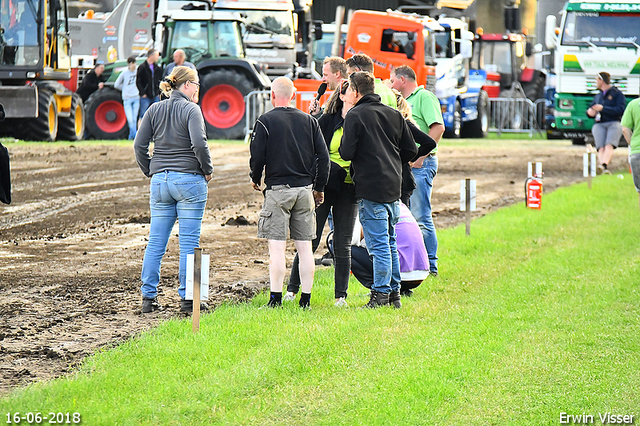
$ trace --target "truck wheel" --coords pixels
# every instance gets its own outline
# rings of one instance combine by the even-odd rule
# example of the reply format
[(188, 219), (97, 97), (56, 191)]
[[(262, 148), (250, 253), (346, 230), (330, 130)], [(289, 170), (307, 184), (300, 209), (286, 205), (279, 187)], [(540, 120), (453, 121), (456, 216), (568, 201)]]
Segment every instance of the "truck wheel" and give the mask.
[(484, 138), (487, 136), (489, 128), (490, 106), (488, 95), (485, 91), (481, 90), (479, 94), (477, 107), (478, 115), (476, 119), (463, 125), (462, 129), (463, 137), (468, 138)]
[(129, 132), (127, 121), (120, 93), (115, 90), (104, 88), (93, 93), (87, 101), (85, 106), (86, 122), (86, 128), (89, 134), (96, 139), (127, 139)]
[(83, 138), (85, 126), (84, 105), (81, 98), (77, 93), (73, 93), (72, 98), (70, 117), (59, 117), (59, 123), (58, 140), (78, 141)]
[(207, 138), (212, 139), (240, 139), (244, 138), (245, 116), (245, 104), (244, 97), (254, 89), (249, 80), (242, 74), (233, 70), (216, 70), (204, 76), (201, 82), (200, 104), (206, 124)]
[(533, 102), (539, 99), (544, 98), (544, 89), (546, 82), (546, 78), (544, 74), (540, 71), (536, 71), (534, 77), (531, 82), (526, 83), (522, 83), (523, 89), (527, 98)]
[(42, 141), (55, 141), (58, 131), (58, 122), (57, 103), (52, 92), (44, 89), (40, 88), (38, 92), (39, 105), (38, 106), (38, 117), (34, 119), (29, 119), (23, 122), (23, 138), (27, 140)]
[(447, 138), (452, 138), (456, 139), (460, 138), (461, 134), (462, 124), (462, 111), (460, 102), (456, 100), (454, 113), (453, 118), (453, 124), (451, 129), (446, 131), (444, 135)]

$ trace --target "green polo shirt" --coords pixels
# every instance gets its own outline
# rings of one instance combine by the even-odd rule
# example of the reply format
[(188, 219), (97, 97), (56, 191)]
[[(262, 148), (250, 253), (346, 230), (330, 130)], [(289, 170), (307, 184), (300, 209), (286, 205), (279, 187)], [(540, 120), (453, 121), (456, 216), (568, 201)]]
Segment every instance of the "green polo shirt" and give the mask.
[[(439, 101), (435, 95), (430, 91), (426, 90), (422, 87), (418, 87), (411, 95), (406, 98), (412, 110), (412, 116), (418, 126), (423, 132), (428, 133), (431, 126), (435, 123), (444, 124)], [(437, 152), (437, 145), (436, 148), (432, 151), (433, 153)]]
[(629, 144), (630, 154), (636, 154), (640, 153), (640, 97), (630, 102), (627, 106), (621, 121), (621, 125), (632, 130), (632, 136)]
[(380, 95), (382, 103), (395, 109), (397, 109), (397, 104), (396, 97), (392, 90), (383, 83), (381, 79), (377, 78), (374, 81), (375, 85), (374, 89), (374, 93)]

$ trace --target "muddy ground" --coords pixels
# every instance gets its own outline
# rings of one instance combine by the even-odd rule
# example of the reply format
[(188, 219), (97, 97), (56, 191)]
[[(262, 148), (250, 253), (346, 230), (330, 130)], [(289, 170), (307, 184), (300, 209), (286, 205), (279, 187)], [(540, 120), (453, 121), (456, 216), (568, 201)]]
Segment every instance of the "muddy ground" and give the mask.
[[(64, 375), (101, 347), (116, 344), (169, 318), (179, 316), (177, 238), (172, 238), (163, 265), (159, 299), (165, 307), (163, 311), (145, 315), (140, 314), (140, 270), (148, 233), (148, 182), (136, 165), (131, 147), (77, 143), (72, 145), (18, 144), (4, 140), (11, 156), (13, 202), (9, 207), (0, 203), (0, 395), (30, 383)], [(459, 206), (460, 180), (468, 177), (477, 180), (479, 216), (503, 206), (523, 201), (527, 161), (543, 161), (545, 193), (582, 180), (582, 147), (575, 147), (566, 141), (491, 141), (485, 146), (444, 140), (439, 148), (440, 170), (434, 185), (433, 201), (436, 226), (440, 228), (453, 226), (465, 220)], [(256, 238), (256, 224), (262, 196), (251, 188), (248, 177), (248, 145), (211, 144), (215, 170), (204, 219), (201, 245), (211, 256), (211, 304), (216, 305), (225, 300), (245, 300), (266, 286), (268, 279), (268, 259), (266, 243)], [(627, 149), (616, 152), (613, 168), (625, 169)], [(247, 226), (227, 225), (228, 220), (243, 216), (251, 223)], [(446, 274), (446, 259), (441, 259), (441, 274)], [(289, 246), (289, 262), (294, 253)], [(322, 245), (317, 256), (326, 251)]]

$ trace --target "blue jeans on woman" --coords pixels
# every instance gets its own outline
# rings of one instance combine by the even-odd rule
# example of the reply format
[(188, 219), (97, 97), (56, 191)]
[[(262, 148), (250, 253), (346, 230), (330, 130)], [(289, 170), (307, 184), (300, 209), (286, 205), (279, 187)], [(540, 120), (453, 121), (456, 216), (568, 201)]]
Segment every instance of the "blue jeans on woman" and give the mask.
[(129, 128), (128, 140), (134, 140), (137, 132), (137, 123), (139, 114), (140, 104), (140, 98), (129, 98), (123, 100), (123, 105)]
[(396, 241), (395, 227), (400, 216), (399, 201), (388, 203), (380, 203), (364, 199), (358, 199), (359, 218), (361, 223), (368, 251), (373, 258), (373, 281), (372, 290), (382, 293), (387, 293), (399, 291), (401, 282), (400, 267)]
[(151, 299), (157, 297), (157, 288), (160, 279), (161, 261), (166, 251), (167, 243), (176, 220), (179, 222), (179, 279), (180, 285), (178, 291), (181, 298), (185, 299), (186, 267), (186, 258), (188, 254), (194, 254), (194, 248), (199, 246), (202, 219), (207, 199), (207, 183), (203, 175), (170, 171), (165, 171), (154, 174), (151, 179), (150, 190), (150, 199), (151, 219), (149, 239), (144, 256), (141, 278), (142, 282), (141, 290), (143, 298)]
[(429, 259), (430, 272), (437, 273), (437, 249), (438, 245), (435, 227), (432, 216), (431, 196), (432, 192), (433, 182), (438, 170), (438, 158), (427, 156), (424, 160), (423, 164), (421, 168), (413, 168), (412, 170), (416, 183), (416, 187), (410, 198), (410, 209), (421, 230)]

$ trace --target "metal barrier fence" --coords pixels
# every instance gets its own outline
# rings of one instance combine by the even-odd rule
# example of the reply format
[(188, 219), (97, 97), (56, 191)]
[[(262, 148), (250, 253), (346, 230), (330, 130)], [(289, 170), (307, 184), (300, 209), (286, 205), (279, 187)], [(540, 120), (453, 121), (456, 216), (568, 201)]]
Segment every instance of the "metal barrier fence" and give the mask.
[(270, 102), (270, 91), (252, 91), (245, 96), (245, 106), (246, 110), (245, 119), (245, 127), (244, 131), (245, 135), (245, 143), (248, 143), (256, 121), (262, 114), (272, 109)]
[[(537, 100), (535, 103), (526, 98), (490, 98), (490, 116), (489, 130), (498, 132), (498, 134), (503, 132), (508, 133), (541, 133), (541, 125), (544, 114), (544, 99)], [(542, 111), (542, 114), (538, 111)]]
[[(245, 96), (245, 106), (246, 110), (245, 121), (245, 142), (248, 142), (256, 121), (260, 115), (274, 108), (270, 102), (270, 91), (252, 91)], [(309, 110), (310, 103), (316, 98), (317, 92), (301, 91), (297, 91), (296, 96), (290, 105), (305, 112)], [(321, 105), (326, 102), (333, 92), (327, 90), (320, 100)]]

